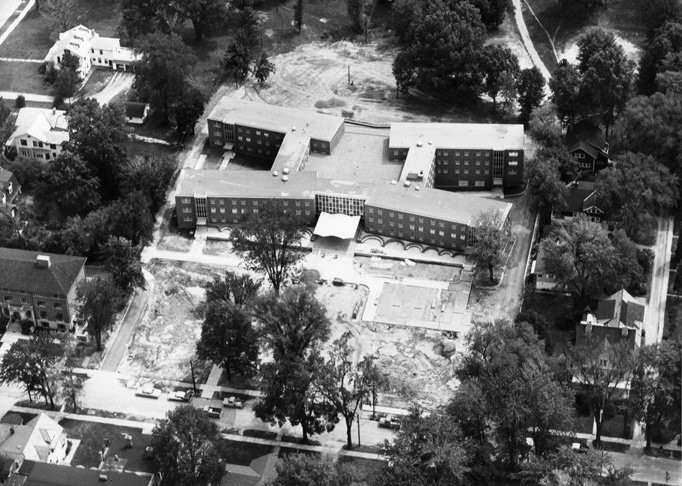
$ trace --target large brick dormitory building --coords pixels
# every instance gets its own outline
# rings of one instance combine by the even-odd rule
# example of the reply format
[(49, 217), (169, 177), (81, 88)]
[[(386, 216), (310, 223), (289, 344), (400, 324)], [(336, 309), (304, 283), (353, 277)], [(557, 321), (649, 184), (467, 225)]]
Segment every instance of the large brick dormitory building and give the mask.
[(176, 195), (176, 207), (179, 229), (193, 229), (199, 225), (225, 226), (239, 221), (269, 199), (279, 199), (288, 210), (312, 224), (322, 213), (339, 214), (362, 218), (367, 232), (447, 248), (462, 249), (469, 243), (471, 221), (482, 211), (497, 210), (507, 225), (511, 204), (499, 200), (454, 191), (489, 191), (495, 188), (511, 189), (522, 185), (524, 157), (523, 125), (432, 123), (392, 123), (389, 129), (361, 127), (346, 124), (342, 117), (224, 97), (208, 117), (210, 144), (232, 153), (263, 159), (264, 171), (246, 171), (184, 170)]

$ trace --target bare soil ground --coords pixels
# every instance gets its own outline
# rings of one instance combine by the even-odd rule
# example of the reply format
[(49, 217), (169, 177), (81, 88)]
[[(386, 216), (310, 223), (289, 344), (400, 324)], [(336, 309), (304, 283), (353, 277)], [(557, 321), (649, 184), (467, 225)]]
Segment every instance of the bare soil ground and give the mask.
[[(195, 345), (201, 334), (201, 321), (194, 315), (194, 309), (204, 298), (203, 284), (220, 274), (220, 270), (194, 264), (154, 262), (148, 268), (155, 278), (154, 291), (150, 298), (150, 302), (134, 335), (128, 353), (127, 360), (122, 363), (121, 372), (130, 376), (151, 376), (160, 380), (166, 379), (188, 381), (190, 374), (190, 359), (194, 359)], [(202, 374), (203, 368), (195, 361), (195, 374)]]
[(158, 245), (157, 245), (159, 249), (166, 250), (182, 252), (187, 252), (190, 248), (193, 240), (191, 238), (187, 237), (177, 234), (166, 232), (159, 241)]

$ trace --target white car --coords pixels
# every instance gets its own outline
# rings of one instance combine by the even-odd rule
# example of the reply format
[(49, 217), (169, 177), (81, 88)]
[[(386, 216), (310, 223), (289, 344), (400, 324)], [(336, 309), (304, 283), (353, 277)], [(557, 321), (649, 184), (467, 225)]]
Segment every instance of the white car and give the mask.
[(224, 399), (223, 402), (223, 407), (239, 408), (240, 409), (244, 407), (244, 403), (240, 400), (235, 397), (231, 396), (229, 397)]
[(158, 399), (161, 394), (161, 390), (156, 388), (152, 385), (147, 385), (137, 390), (136, 395), (137, 396), (149, 398)]
[(179, 391), (171, 392), (168, 398), (169, 401), (185, 402), (189, 402), (194, 395), (194, 390), (186, 390), (184, 391)]

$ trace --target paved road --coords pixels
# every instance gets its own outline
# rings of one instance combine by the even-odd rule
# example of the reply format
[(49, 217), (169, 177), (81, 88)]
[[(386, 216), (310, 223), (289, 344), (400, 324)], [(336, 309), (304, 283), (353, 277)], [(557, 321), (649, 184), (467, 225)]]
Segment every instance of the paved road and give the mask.
[(646, 344), (661, 342), (664, 324), (664, 316), (667, 298), (667, 292), (669, 280), (673, 230), (673, 217), (659, 217), (655, 248), (655, 256), (652, 268), (652, 282), (649, 302), (645, 310), (644, 327), (646, 334)]
[(0, 3), (0, 29), (9, 18), (21, 4), (22, 0), (2, 0)]
[(545, 94), (549, 96), (549, 88), (548, 83), (551, 78), (551, 74), (537, 52), (529, 34), (522, 12), (522, 0), (511, 0), (515, 10), (514, 14), (515, 20), (524, 45), (534, 64), (540, 71), (545, 79)]
[(111, 342), (107, 347), (107, 351), (100, 370), (113, 372), (117, 371), (120, 363), (124, 356), (131, 338), (143, 313), (146, 308), (154, 284), (154, 280), (150, 273), (144, 270), (145, 277), (147, 282), (146, 289), (140, 289), (136, 291), (118, 331)]
[[(16, 27), (31, 9), (35, 3), (35, 0), (30, 0), (24, 4), (23, 9), (19, 16), (15, 18), (7, 29), (0, 37), (0, 46), (6, 40)], [(4, 7), (0, 7), (0, 11), (4, 11), (6, 9)], [(0, 3), (3, 3), (8, 0), (3, 0)], [(14, 0), (9, 0), (10, 3)], [(7, 18), (4, 19), (7, 20)]]

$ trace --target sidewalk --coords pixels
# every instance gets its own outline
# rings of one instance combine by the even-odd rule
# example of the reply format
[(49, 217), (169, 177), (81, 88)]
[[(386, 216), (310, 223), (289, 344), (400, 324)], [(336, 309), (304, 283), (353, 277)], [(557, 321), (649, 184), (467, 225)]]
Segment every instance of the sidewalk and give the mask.
[[(7, 29), (0, 36), (0, 45), (4, 43), (7, 38), (13, 31), (34, 5), (36, 0), (29, 0), (26, 4), (22, 11), (17, 15)], [(12, 12), (6, 21), (13, 16), (15, 12)]]

